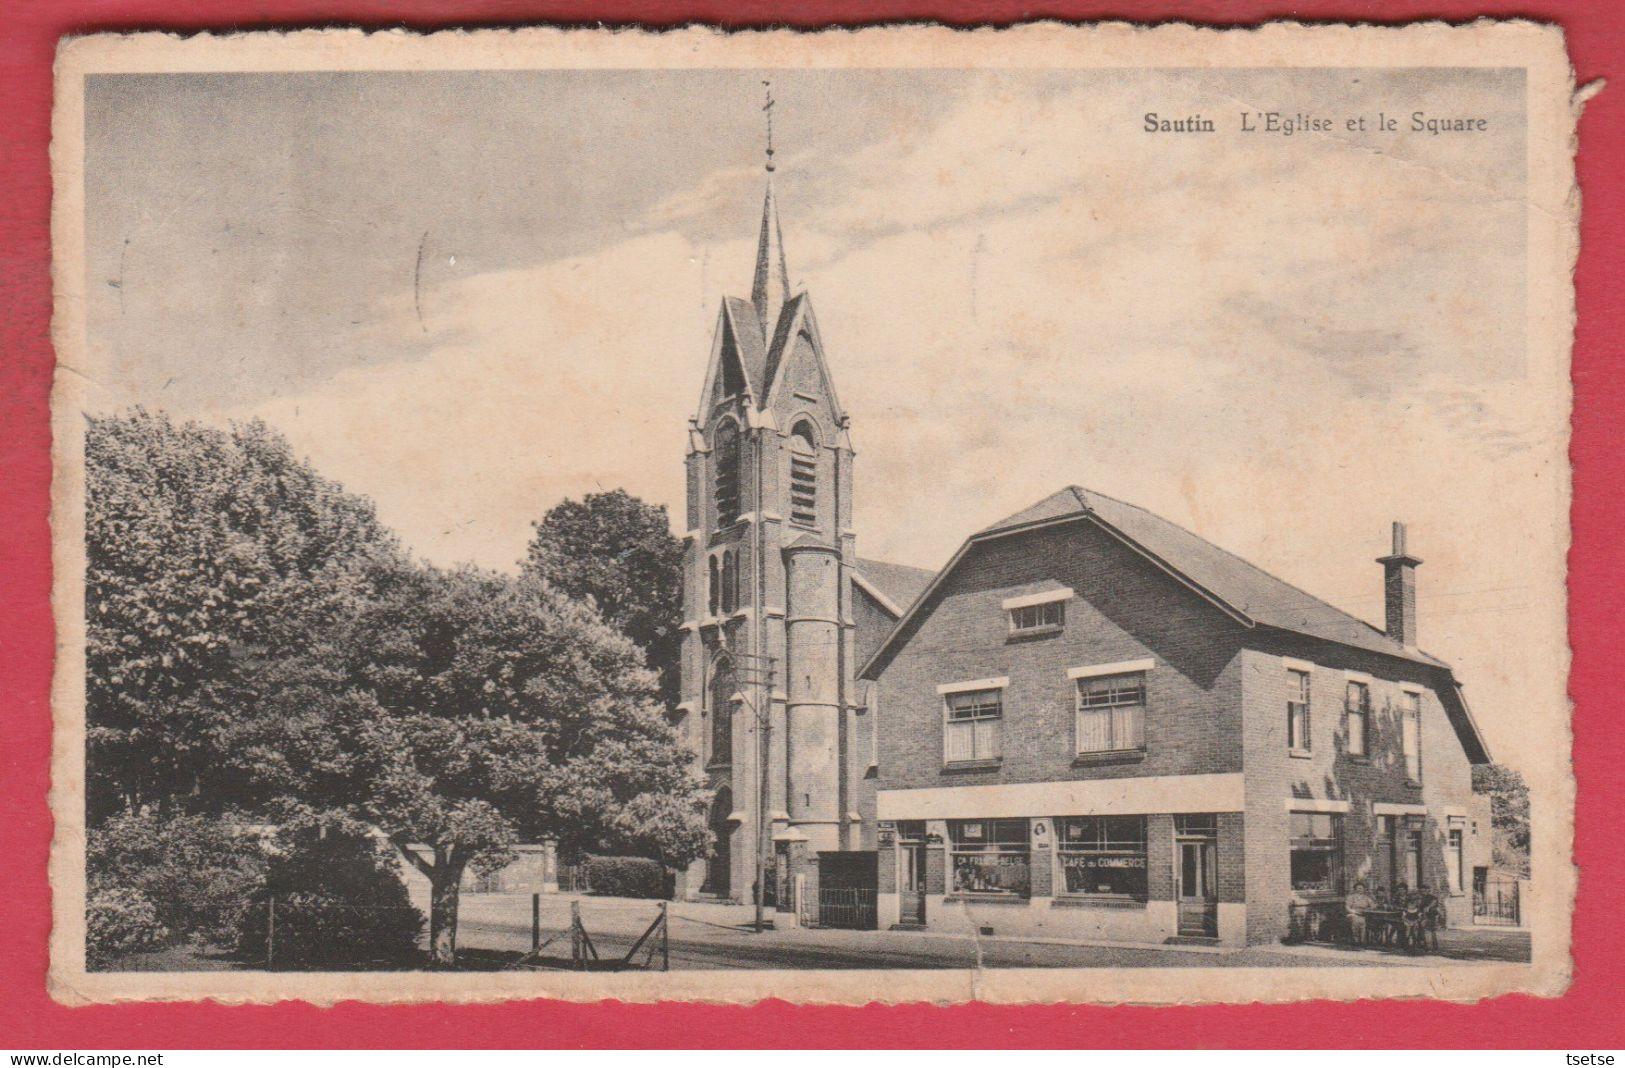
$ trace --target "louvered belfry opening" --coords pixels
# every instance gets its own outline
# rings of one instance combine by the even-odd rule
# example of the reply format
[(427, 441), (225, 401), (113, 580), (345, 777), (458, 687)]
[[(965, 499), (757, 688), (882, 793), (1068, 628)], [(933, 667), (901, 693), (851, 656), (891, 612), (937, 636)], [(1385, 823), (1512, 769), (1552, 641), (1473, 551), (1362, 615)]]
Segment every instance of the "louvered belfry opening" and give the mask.
[(817, 527), (817, 493), (818, 489), (817, 466), (817, 448), (811, 427), (804, 421), (796, 425), (791, 436), (790, 505), (792, 522), (809, 527)]

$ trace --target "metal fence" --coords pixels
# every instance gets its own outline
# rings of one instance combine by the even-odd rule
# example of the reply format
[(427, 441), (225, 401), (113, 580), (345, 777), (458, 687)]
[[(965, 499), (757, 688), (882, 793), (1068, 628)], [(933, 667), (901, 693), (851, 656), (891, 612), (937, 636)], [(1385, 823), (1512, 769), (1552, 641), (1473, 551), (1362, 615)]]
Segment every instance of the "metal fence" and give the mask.
[(875, 889), (857, 888), (819, 888), (819, 925), (825, 927), (867, 930), (875, 929), (877, 925), (877, 893)]
[(1486, 880), (1474, 889), (1473, 902), (1474, 920), (1477, 924), (1495, 926), (1519, 926), (1521, 921), (1520, 883), (1514, 879)]

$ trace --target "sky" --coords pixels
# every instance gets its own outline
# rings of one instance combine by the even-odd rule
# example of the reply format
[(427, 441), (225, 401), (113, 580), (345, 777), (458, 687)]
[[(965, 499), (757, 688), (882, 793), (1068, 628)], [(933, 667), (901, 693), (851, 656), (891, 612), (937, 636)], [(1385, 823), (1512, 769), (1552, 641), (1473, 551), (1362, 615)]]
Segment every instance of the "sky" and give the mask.
[[(1390, 520), (1407, 520), (1418, 556), (1421, 645), (1455, 665), (1493, 750), (1513, 764), (1520, 722), (1542, 694), (1520, 649), (1534, 600), (1529, 563), (1552, 542), (1552, 442), (1527, 413), (1524, 345), (1525, 157), (1521, 71), (664, 71), (114, 75), (92, 78), (85, 103), (90, 410), (144, 406), (214, 423), (259, 416), (277, 427), (324, 473), (376, 501), (381, 518), (428, 560), (514, 569), (535, 521), (561, 499), (619, 486), (681, 514), (686, 421), (695, 412), (721, 296), (748, 295), (763, 186), (761, 80), (773, 79), (778, 196), (792, 284), (809, 290), (857, 450), (855, 521), (861, 555), (936, 568), (969, 533), (1072, 482), (1143, 505), (1362, 618), (1382, 622), (1381, 567)], [(1328, 132), (1241, 133), (1241, 111), (1333, 118)], [(1479, 134), (1430, 136), (1405, 130), (1412, 112), (1487, 118)], [(1147, 134), (1150, 113), (1213, 118), (1214, 134)], [(1396, 116), (1397, 133), (1347, 131), (1346, 117)]]

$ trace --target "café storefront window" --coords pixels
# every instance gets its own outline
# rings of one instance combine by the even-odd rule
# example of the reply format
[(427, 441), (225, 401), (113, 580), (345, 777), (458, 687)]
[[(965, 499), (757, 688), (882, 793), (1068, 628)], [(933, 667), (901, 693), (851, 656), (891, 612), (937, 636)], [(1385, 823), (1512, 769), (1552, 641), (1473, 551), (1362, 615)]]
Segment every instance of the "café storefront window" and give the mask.
[(1119, 816), (1115, 817), (1070, 817), (1057, 820), (1057, 849), (1062, 878), (1061, 891), (1067, 895), (1127, 899), (1141, 901), (1147, 900), (1147, 847), (1146, 822), (1144, 816)]
[(1290, 873), (1292, 891), (1302, 893), (1339, 893), (1343, 891), (1343, 860), (1342, 815), (1335, 813), (1307, 812), (1292, 812), (1291, 816)]
[(1030, 847), (1027, 821), (1023, 819), (963, 820), (948, 822), (951, 850), (952, 887), (953, 893), (1018, 897), (1030, 895)]

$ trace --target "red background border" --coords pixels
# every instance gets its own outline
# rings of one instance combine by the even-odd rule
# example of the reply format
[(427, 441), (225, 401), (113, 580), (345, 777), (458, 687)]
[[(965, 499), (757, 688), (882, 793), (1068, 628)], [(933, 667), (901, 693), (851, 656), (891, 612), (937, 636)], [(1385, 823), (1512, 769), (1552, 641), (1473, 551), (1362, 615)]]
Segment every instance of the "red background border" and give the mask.
[(1410, 1002), (1145, 1008), (934, 1006), (802, 1008), (775, 1001), (752, 1007), (517, 1002), (490, 1006), (334, 1006), (121, 1005), (66, 1009), (45, 995), (49, 899), (45, 869), (52, 827), (47, 807), (51, 660), (48, 395), (51, 382), (48, 152), (53, 48), (60, 36), (94, 31), (159, 28), (180, 31), (345, 24), (422, 29), (541, 21), (800, 26), (933, 18), (965, 24), (1036, 18), (1174, 20), (1235, 24), (1275, 18), (1393, 22), (1420, 18), (1531, 17), (1563, 25), (1579, 83), (1625, 75), (1625, 5), (1616, 0), (1534, 0), (1524, 3), (1212, 0), (1118, 0), (1117, 4), (1067, 0), (735, 0), (215, 0), (6, 0), (0, 10), (0, 181), (0, 533), (0, 692), (6, 733), (0, 747), (0, 992), (0, 1045), (14, 1048), (439, 1047), (631, 1046), (902, 1047), (917, 1045), (1017, 1048), (1100, 1044), (1129, 1046), (1625, 1047), (1619, 979), (1625, 952), (1625, 859), (1616, 815), (1625, 811), (1625, 735), (1616, 722), (1625, 627), (1625, 577), (1613, 536), (1625, 520), (1624, 380), (1618, 375), (1625, 303), (1620, 267), (1625, 220), (1625, 86), (1604, 91), (1587, 106), (1580, 127), (1579, 176), (1584, 198), (1574, 370), (1574, 531), (1570, 578), (1578, 811), (1575, 855), (1582, 868), (1574, 940), (1575, 983), (1562, 999), (1503, 998), (1473, 1006)]

